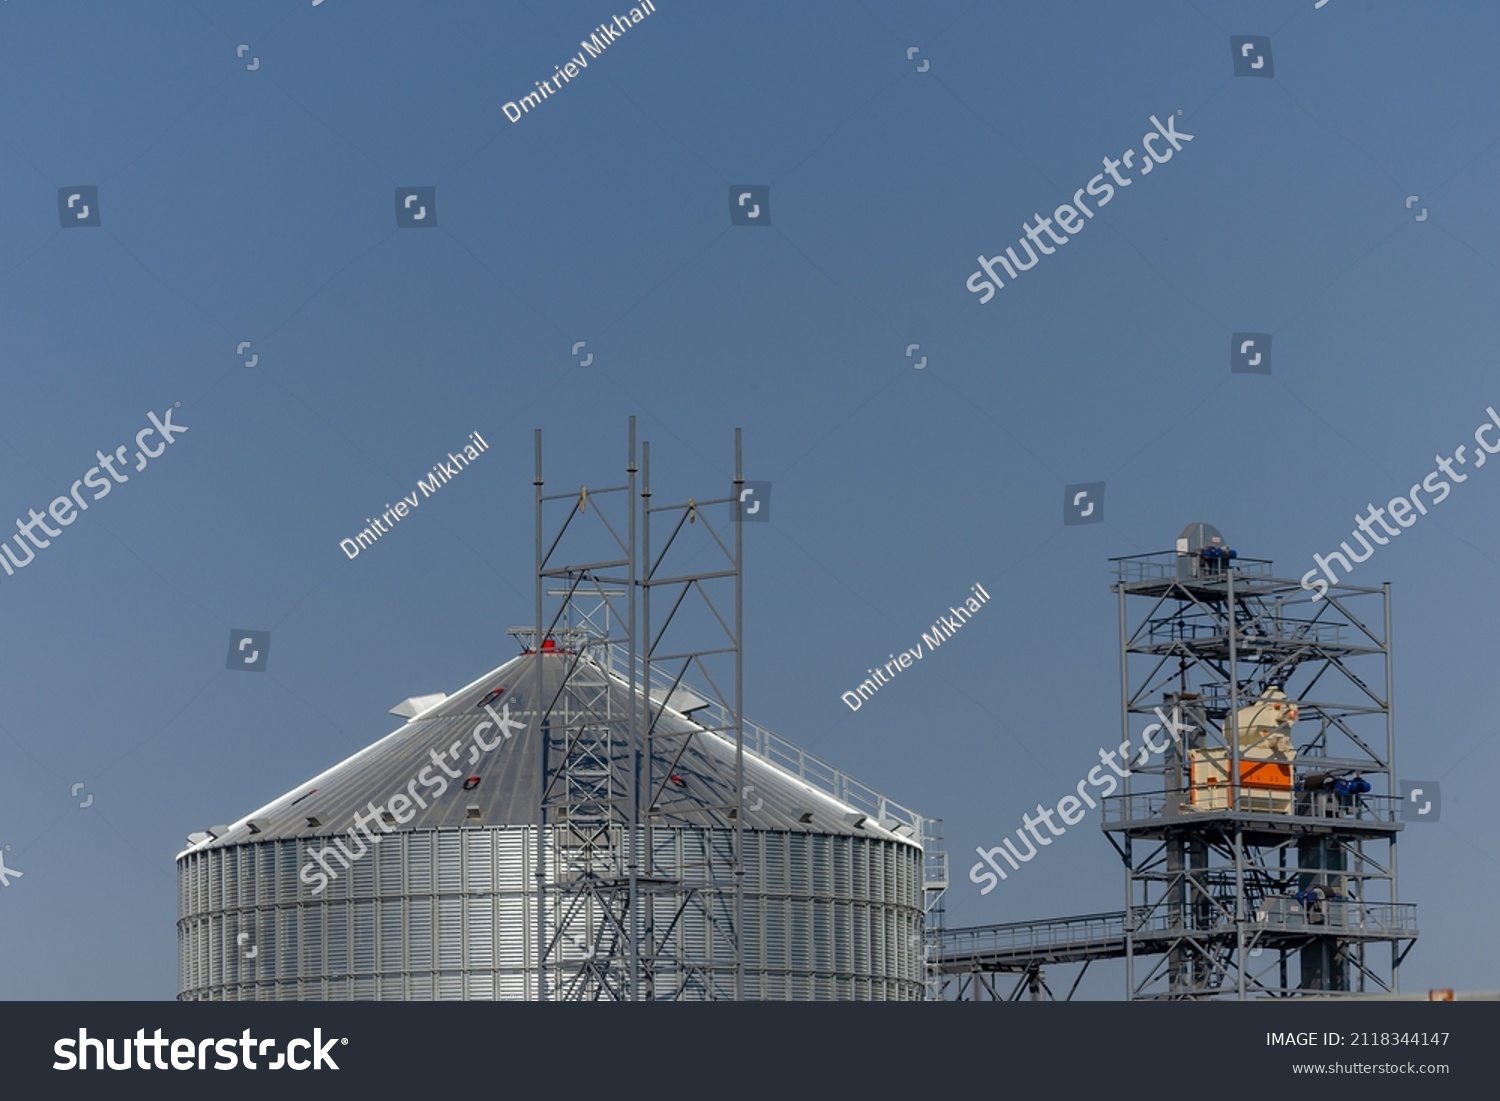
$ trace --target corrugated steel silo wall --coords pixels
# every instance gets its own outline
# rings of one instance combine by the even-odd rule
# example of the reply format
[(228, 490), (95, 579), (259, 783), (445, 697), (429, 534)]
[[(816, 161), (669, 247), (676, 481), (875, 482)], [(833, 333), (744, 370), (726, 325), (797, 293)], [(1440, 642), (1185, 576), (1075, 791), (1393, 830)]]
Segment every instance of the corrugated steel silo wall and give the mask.
[[(527, 1000), (535, 997), (535, 928), (532, 901), (534, 838), (530, 826), (392, 833), (346, 869), (332, 860), (337, 877), (317, 896), (298, 873), (332, 839), (315, 837), (203, 849), (179, 859), (179, 998), (185, 1000)], [(753, 1000), (920, 1000), (922, 996), (922, 852), (910, 844), (875, 837), (745, 830), (745, 996)], [(656, 830), (657, 872), (692, 887), (670, 953), (707, 972), (684, 985), (669, 963), (657, 968), (656, 991), (690, 1000), (707, 997), (706, 984), (732, 990), (730, 899), (706, 885), (706, 867), (727, 868), (732, 830), (680, 827)], [(665, 928), (683, 896), (657, 897), (657, 928)]]

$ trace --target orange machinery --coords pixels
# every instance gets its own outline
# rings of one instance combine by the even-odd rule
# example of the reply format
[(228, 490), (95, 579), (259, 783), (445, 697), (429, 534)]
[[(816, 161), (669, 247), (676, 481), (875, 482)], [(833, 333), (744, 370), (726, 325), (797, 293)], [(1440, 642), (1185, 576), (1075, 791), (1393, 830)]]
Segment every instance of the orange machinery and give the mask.
[(1238, 784), (1230, 784), (1231, 751), (1228, 746), (1190, 750), (1191, 805), (1198, 810), (1222, 810), (1230, 808), (1234, 788), (1239, 788), (1238, 808), (1243, 810), (1290, 814), (1292, 810), (1293, 764), (1295, 752), (1290, 729), (1297, 720), (1298, 707), (1273, 685), (1255, 701), (1237, 712), (1233, 735), (1238, 737), (1239, 763)]

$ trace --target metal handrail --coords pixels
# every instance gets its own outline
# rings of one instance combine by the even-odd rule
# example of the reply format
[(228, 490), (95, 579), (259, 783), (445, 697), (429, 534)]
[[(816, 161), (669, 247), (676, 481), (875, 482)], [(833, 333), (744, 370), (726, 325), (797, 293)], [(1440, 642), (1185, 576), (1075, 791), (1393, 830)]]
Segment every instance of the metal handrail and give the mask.
[[(1102, 823), (1126, 823), (1162, 818), (1231, 813), (1264, 813), (1291, 820), (1339, 820), (1378, 823), (1397, 823), (1403, 800), (1396, 796), (1367, 794), (1340, 798), (1335, 795), (1318, 792), (1291, 791), (1293, 812), (1263, 810), (1253, 805), (1255, 800), (1270, 794), (1270, 789), (1246, 789), (1249, 785), (1242, 785), (1240, 791), (1241, 807), (1192, 809), (1191, 798), (1192, 788), (1102, 797)], [(1320, 800), (1325, 813), (1303, 812), (1313, 800)], [(1201, 791), (1223, 790), (1227, 785), (1198, 785)], [(1333, 814), (1326, 813), (1326, 809), (1335, 810)]]
[[(1118, 582), (1173, 580), (1178, 579), (1177, 566), (1180, 556), (1174, 550), (1111, 558), (1116, 567), (1115, 575)], [(1225, 561), (1225, 569), (1221, 572), (1184, 580), (1202, 582), (1222, 579), (1231, 570), (1239, 577), (1272, 579), (1272, 560), (1239, 557)]]
[[(1200, 928), (1186, 929), (1173, 925), (1171, 915), (1161, 908), (1136, 907), (1133, 928), (1127, 931), (1125, 910), (1033, 922), (1022, 921), (942, 930), (938, 937), (939, 956), (950, 961), (993, 953), (1046, 951), (1082, 947), (1126, 938), (1127, 932), (1140, 941), (1204, 930)], [(1296, 930), (1313, 929), (1411, 935), (1416, 933), (1416, 903), (1363, 903), (1346, 899), (1315, 921), (1300, 913), (1297, 922), (1283, 927)], [(1263, 919), (1248, 923), (1264, 929), (1269, 922)]]
[[(742, 717), (744, 750), (788, 772), (828, 795), (867, 814), (888, 831), (902, 825), (911, 831), (913, 840), (924, 846), (933, 833), (930, 823), (936, 822), (893, 800), (777, 734)], [(692, 693), (706, 702), (711, 721), (701, 726), (729, 727), (732, 717), (727, 708), (685, 683), (677, 683), (675, 689)], [(620, 646), (606, 646), (608, 669), (616, 675), (629, 681), (629, 656)], [(647, 691), (660, 702), (674, 687), (671, 680), (653, 667)], [(946, 854), (943, 854), (942, 874), (946, 880)], [(643, 668), (645, 663), (637, 656), (637, 669)]]
[(940, 938), (941, 952), (944, 957), (963, 956), (988, 952), (1051, 949), (1120, 938), (1125, 936), (1125, 911), (1117, 911), (1036, 922), (1015, 922), (944, 930)]
[[(1274, 622), (1279, 627), (1290, 628), (1274, 635), (1258, 634), (1241, 626), (1235, 632), (1237, 642), (1243, 648), (1250, 651), (1294, 645), (1342, 646), (1345, 624), (1335, 621), (1323, 621), (1283, 618)], [(1224, 617), (1206, 612), (1197, 612), (1189, 614), (1168, 614), (1147, 620), (1146, 637), (1153, 642), (1165, 640), (1197, 641), (1228, 640), (1231, 625)]]

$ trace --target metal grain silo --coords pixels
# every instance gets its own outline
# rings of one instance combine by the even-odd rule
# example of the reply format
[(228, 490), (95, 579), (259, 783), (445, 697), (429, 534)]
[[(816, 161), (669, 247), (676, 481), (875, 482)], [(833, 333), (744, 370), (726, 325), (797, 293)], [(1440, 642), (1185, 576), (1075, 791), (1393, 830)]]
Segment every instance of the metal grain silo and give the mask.
[[(535, 1000), (920, 999), (937, 944), (925, 926), (947, 884), (946, 856), (936, 850), (937, 825), (744, 719), (741, 706), (744, 528), (768, 520), (767, 484), (744, 481), (738, 429), (729, 493), (666, 501), (652, 490), (650, 444), (638, 444), (632, 417), (622, 483), (547, 493), (540, 432), (535, 433), (535, 626), (512, 629), (524, 652), (452, 696), (415, 697), (392, 710), (409, 720), (400, 729), (234, 824), (193, 835), (179, 859), (180, 998), (187, 999), (490, 999)], [(700, 679), (703, 694), (685, 687), (689, 672)]]
[[(631, 686), (617, 669), (547, 641), (541, 653), (522, 654), (453, 695), (408, 701), (411, 718), (391, 734), (233, 824), (194, 835), (179, 857), (179, 998), (217, 1000), (644, 998), (709, 1001), (738, 995), (748, 999), (917, 1000), (924, 995), (924, 820), (758, 727), (745, 725), (744, 798), (734, 799), (735, 745), (693, 708), (702, 701), (658, 688), (649, 694), (656, 707), (631, 707)], [(632, 827), (608, 809), (647, 756), (661, 783), (644, 821)], [(731, 856), (738, 823), (744, 884), (737, 898)]]

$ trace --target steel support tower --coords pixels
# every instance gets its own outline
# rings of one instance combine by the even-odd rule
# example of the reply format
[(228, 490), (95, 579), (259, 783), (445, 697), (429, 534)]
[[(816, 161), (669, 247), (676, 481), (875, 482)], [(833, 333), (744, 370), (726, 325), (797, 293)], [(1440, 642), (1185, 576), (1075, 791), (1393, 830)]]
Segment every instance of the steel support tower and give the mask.
[[(1270, 561), (1234, 556), (1214, 528), (1190, 524), (1173, 551), (1114, 559), (1120, 635), (1121, 739), (1132, 748), (1121, 794), (1102, 799), (1102, 827), (1123, 861), (1126, 908), (1121, 916), (1128, 999), (1180, 1000), (1395, 992), (1400, 962), (1416, 940), (1415, 906), (1398, 902), (1396, 853), (1400, 802), (1396, 773), (1389, 588), (1333, 584), (1321, 595), (1272, 573)], [(1152, 741), (1169, 743), (1161, 757), (1151, 757), (1141, 747), (1152, 723)]]
[[(649, 443), (642, 444), (638, 466), (635, 420), (631, 417), (624, 483), (548, 495), (544, 491), (541, 431), (535, 433), (535, 625), (512, 630), (535, 656), (533, 721), (544, 752), (536, 796), (539, 811), (534, 853), (536, 994), (539, 1000), (671, 1000), (686, 995), (713, 1000), (740, 999), (743, 988), (743, 823), (742, 619), (741, 434), (736, 428), (731, 494), (668, 504), (652, 500)], [(734, 741), (735, 790), (700, 796), (700, 804), (734, 823), (728, 846), (703, 845), (691, 884), (675, 871), (657, 873), (656, 821), (677, 777), (673, 767), (694, 736), (658, 724), (669, 703), (679, 713), (705, 712), (696, 727)], [(689, 907), (701, 908), (713, 933), (705, 942), (687, 943), (679, 919)], [(568, 662), (562, 682), (544, 691), (543, 658)], [(686, 692), (682, 684), (689, 673), (707, 698)], [(628, 684), (623, 702), (614, 676)]]

